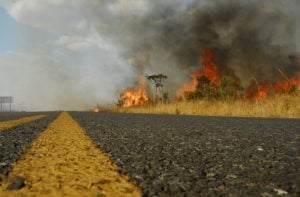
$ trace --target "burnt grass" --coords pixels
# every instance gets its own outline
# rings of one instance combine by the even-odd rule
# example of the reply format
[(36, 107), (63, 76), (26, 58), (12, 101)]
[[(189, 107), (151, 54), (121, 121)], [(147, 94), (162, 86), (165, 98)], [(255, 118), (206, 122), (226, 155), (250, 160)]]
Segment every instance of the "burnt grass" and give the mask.
[(31, 144), (38, 136), (38, 135), (44, 131), (47, 127), (60, 113), (54, 112), (23, 112), (5, 113), (1, 112), (0, 115), (0, 121), (14, 120), (19, 118), (31, 116), (36, 115), (43, 115), (41, 114), (47, 115), (46, 117), (30, 122), (13, 127), (0, 132), (0, 180), (6, 177), (11, 170), (12, 164), (20, 158), (24, 154)]
[(143, 191), (144, 196), (275, 196), (279, 195), (288, 196), (300, 196), (300, 119), (245, 118), (186, 116), (158, 115), (111, 113), (71, 112), (72, 117), (76, 119), (91, 138), (121, 169), (121, 173), (127, 174)]

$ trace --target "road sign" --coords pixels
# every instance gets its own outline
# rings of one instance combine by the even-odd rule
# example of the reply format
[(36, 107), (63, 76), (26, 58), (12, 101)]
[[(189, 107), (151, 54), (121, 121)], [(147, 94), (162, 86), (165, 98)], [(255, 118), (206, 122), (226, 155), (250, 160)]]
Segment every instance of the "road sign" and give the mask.
[(11, 105), (13, 102), (13, 97), (11, 96), (0, 96), (0, 111), (3, 111), (5, 107), (6, 106), (2, 104), (9, 104), (9, 111), (11, 111)]
[(0, 99), (0, 103), (13, 103), (13, 97), (11, 96), (1, 96)]

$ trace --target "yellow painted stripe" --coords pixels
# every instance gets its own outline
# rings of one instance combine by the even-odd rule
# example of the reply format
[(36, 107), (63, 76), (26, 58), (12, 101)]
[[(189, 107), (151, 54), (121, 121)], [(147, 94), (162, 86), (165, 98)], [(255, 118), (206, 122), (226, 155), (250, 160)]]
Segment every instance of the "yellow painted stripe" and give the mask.
[(47, 115), (36, 115), (34, 116), (26, 117), (14, 120), (0, 122), (0, 131), (2, 131), (18, 125), (33, 121), (44, 117)]
[[(67, 112), (63, 112), (33, 143), (31, 147), (20, 161), (16, 162), (7, 181), (0, 186), (0, 196), (89, 196), (93, 197), (100, 196), (110, 196), (114, 197), (121, 196), (142, 196), (141, 190), (132, 183), (130, 183), (128, 177), (120, 174), (118, 168), (102, 151), (98, 149), (80, 126), (72, 118)], [(7, 191), (6, 189), (13, 179), (18, 176), (25, 178), (25, 187), (19, 190)]]

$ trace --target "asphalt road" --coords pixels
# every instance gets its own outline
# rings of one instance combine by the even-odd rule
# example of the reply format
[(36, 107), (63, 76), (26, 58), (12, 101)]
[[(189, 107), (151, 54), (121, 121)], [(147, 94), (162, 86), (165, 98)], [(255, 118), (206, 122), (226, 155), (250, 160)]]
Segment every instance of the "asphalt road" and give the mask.
[(0, 112), (0, 121), (6, 121), (13, 120), (25, 117), (37, 115), (44, 114), (40, 112)]
[(4, 131), (0, 131), (0, 182), (3, 175), (7, 175), (11, 169), (13, 163), (22, 156), (23, 153), (27, 150), (30, 145), (36, 138), (40, 133), (44, 131), (49, 124), (60, 114), (56, 112), (31, 113), (23, 112), (24, 113), (19, 112), (20, 113), (4, 113), (0, 114), (0, 121), (14, 120), (19, 118), (43, 114), (47, 115), (46, 117), (27, 123), (10, 128)]
[(105, 152), (122, 168), (121, 172), (129, 175), (134, 182), (141, 188), (145, 196), (277, 196), (300, 196), (300, 119), (234, 118), (212, 117), (154, 115), (107, 113), (72, 112), (71, 114), (80, 124), (97, 145)]
[[(109, 113), (76, 112), (70, 112), (74, 119), (85, 129), (87, 134), (120, 168), (121, 173), (127, 174), (142, 190), (145, 196), (278, 196), (300, 196), (300, 119), (236, 118), (188, 116), (154, 115)], [(12, 164), (24, 154), (30, 145), (43, 130), (57, 117), (58, 113), (48, 113), (47, 117), (0, 132), (0, 184), (2, 175), (8, 173)], [(11, 114), (9, 118), (2, 118), (0, 121), (27, 116), (29, 114)]]

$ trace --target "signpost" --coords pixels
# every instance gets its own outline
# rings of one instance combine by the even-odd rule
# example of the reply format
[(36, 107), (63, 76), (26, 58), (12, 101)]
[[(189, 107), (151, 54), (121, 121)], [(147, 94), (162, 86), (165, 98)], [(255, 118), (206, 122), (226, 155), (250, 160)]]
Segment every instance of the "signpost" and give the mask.
[(9, 111), (11, 111), (11, 105), (13, 102), (13, 97), (11, 96), (0, 96), (0, 109), (1, 113), (4, 109), (2, 108), (6, 105), (4, 104), (9, 104)]

